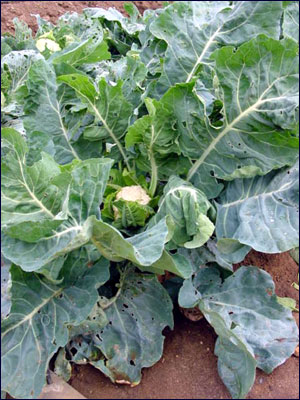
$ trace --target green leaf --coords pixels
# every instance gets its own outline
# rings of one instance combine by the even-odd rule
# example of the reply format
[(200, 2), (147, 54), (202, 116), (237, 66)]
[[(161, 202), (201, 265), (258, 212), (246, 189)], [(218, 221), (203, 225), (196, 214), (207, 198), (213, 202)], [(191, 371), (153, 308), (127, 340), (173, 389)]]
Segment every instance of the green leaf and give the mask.
[(78, 324), (86, 318), (92, 309), (98, 298), (97, 288), (105, 283), (109, 277), (108, 266), (108, 260), (102, 259), (99, 263), (89, 270), (85, 270), (82, 276), (68, 285), (53, 285), (37, 274), (25, 272), (16, 266), (12, 266), (11, 271), (13, 284), (12, 289), (12, 307), (9, 317), (4, 320), (2, 324), (2, 389), (8, 392), (13, 397), (37, 398), (46, 382), (45, 377), (45, 371), (52, 356), (59, 348), (65, 346), (68, 340), (68, 330), (66, 324)]
[(288, 297), (278, 297), (277, 295), (277, 301), (283, 306), (293, 311), (299, 311), (296, 307), (296, 300), (293, 299)]
[(159, 283), (154, 275), (138, 274), (130, 271), (124, 280), (120, 295), (116, 302), (105, 310), (107, 317), (110, 322), (93, 338), (95, 346), (99, 348), (105, 357), (105, 360), (91, 362), (91, 364), (98, 368), (115, 383), (127, 383), (133, 386), (137, 385), (141, 379), (141, 369), (145, 367), (149, 367), (156, 363), (162, 356), (164, 337), (161, 333), (166, 326), (173, 328), (172, 302), (167, 292)]
[(1, 254), (1, 320), (7, 316), (9, 314), (11, 306), (11, 295), (10, 291), (11, 287), (11, 278), (10, 271), (11, 263)]
[(216, 342), (215, 350), (215, 354), (218, 358), (218, 372), (220, 377), (230, 393), (233, 399), (244, 399), (254, 384), (256, 372), (256, 366), (257, 364), (254, 357), (244, 344), (237, 340), (233, 343), (225, 337), (219, 336)]
[(289, 37), (295, 40), (295, 41), (299, 41), (299, 3), (297, 2), (292, 1), (290, 2), (283, 2), (284, 4), (289, 3), (285, 6), (284, 10), (283, 25), (282, 27), (283, 31), (283, 36), (285, 37)]
[(299, 265), (299, 247), (297, 247), (295, 248), (290, 250), (290, 254), (296, 263)]
[(65, 120), (65, 114), (63, 101), (64, 91), (59, 92), (54, 69), (52, 65), (43, 60), (34, 62), (29, 71), (26, 84), (27, 90), (27, 97), (24, 96), (25, 104), (25, 110), (24, 127), (29, 135), (35, 131), (42, 132), (51, 137), (55, 146), (55, 160), (60, 163), (64, 164), (76, 159), (80, 159), (72, 144), (71, 137), (68, 127)]
[[(296, 125), (298, 98), (298, 69), (297, 46), (295, 42), (291, 40), (276, 41), (260, 34), (256, 39), (250, 41), (239, 47), (237, 51), (232, 47), (224, 47), (214, 53), (212, 57), (216, 60), (216, 72), (219, 83), (220, 98), (223, 103), (224, 122), (222, 127), (214, 128), (206, 118), (201, 122), (197, 122), (197, 118), (192, 119), (195, 127), (191, 131), (191, 139), (186, 135), (182, 137), (181, 143), (184, 153), (196, 160), (188, 173), (188, 180), (192, 180), (200, 188), (207, 186), (214, 177), (227, 180), (263, 175), (274, 169), (293, 164), (298, 156), (298, 140), (293, 133)], [(202, 138), (202, 145), (196, 135), (196, 125)], [(198, 99), (198, 109), (202, 107)], [(213, 197), (219, 194), (212, 192)], [(208, 191), (212, 190), (208, 185)], [(183, 91), (185, 86), (181, 85)]]
[(245, 1), (236, 3), (231, 9), (228, 2), (217, 2), (213, 3), (205, 2), (176, 2), (164, 9), (156, 19), (150, 24), (150, 30), (154, 36), (165, 41), (168, 45), (164, 60), (164, 73), (160, 82), (167, 88), (179, 82), (190, 82), (197, 73), (201, 64), (210, 62), (209, 57), (215, 49), (223, 45), (233, 45), (237, 46), (260, 34), (264, 34), (279, 39), (280, 27), (280, 19), (282, 12), (282, 4), (278, 2)]
[(107, 43), (104, 41), (99, 42), (99, 41), (95, 43), (92, 38), (91, 38), (79, 43), (73, 43), (69, 46), (60, 52), (54, 53), (50, 60), (54, 63), (52, 64), (66, 63), (72, 66), (78, 66), (84, 64), (100, 62), (100, 61), (110, 59), (111, 55), (108, 49)]
[(59, 77), (58, 80), (65, 83), (74, 89), (83, 102), (88, 105), (89, 109), (92, 113), (96, 117), (100, 124), (99, 128), (96, 134), (94, 133), (92, 137), (86, 137), (90, 140), (98, 140), (96, 139), (106, 140), (111, 139), (115, 145), (116, 144), (129, 170), (131, 169), (128, 163), (127, 156), (120, 140), (125, 134), (128, 127), (130, 118), (132, 113), (132, 107), (124, 98), (122, 92), (122, 83), (120, 80), (116, 86), (109, 86), (104, 79), (100, 80), (99, 85), (99, 95), (88, 77), (77, 74), (71, 74), (69, 75), (64, 75)]
[(138, 265), (146, 266), (150, 266), (161, 257), (168, 234), (168, 227), (166, 217), (152, 227), (141, 233), (126, 239), (124, 239), (120, 232), (115, 228), (108, 224), (101, 221), (97, 221), (93, 216), (92, 218), (93, 230), (91, 239), (94, 244), (102, 255), (112, 261), (116, 261), (129, 260)]
[(131, 15), (132, 21), (125, 17), (117, 10), (115, 8), (109, 7), (108, 9), (96, 8), (86, 8), (84, 12), (89, 18), (94, 19), (103, 19), (109, 21), (115, 21), (119, 23), (123, 31), (130, 35), (133, 35), (143, 30), (144, 29), (144, 25), (136, 21), (136, 15)]
[(214, 230), (214, 224), (205, 215), (211, 206), (204, 193), (189, 183), (175, 176), (171, 176), (168, 183), (164, 188), (164, 194), (161, 198), (156, 215), (150, 220), (149, 227), (151, 227), (167, 215), (171, 216), (175, 223), (175, 228), (172, 240), (175, 246), (183, 246), (187, 248), (194, 248), (202, 246), (210, 237)]
[(145, 147), (151, 166), (151, 181), (149, 190), (151, 195), (154, 196), (156, 190), (158, 175), (158, 167), (156, 158), (156, 154), (159, 156), (167, 156), (171, 153), (175, 153), (180, 154), (180, 150), (177, 141), (177, 135), (175, 128), (176, 120), (170, 109), (169, 104), (162, 99), (160, 102), (147, 98), (145, 102), (149, 115), (144, 116), (136, 121), (129, 129), (125, 139), (126, 146), (127, 148), (136, 144), (138, 144), (142, 153)]
[(270, 275), (264, 271), (252, 266), (248, 267), (243, 266), (223, 282), (218, 278), (219, 272), (213, 268), (201, 268), (194, 279), (185, 281), (179, 295), (179, 303), (182, 307), (189, 308), (197, 305), (208, 321), (214, 328), (219, 335), (228, 339), (234, 344), (231, 334), (239, 339), (255, 357), (258, 367), (268, 373), (281, 364), (293, 353), (298, 341), (298, 331), (296, 323), (290, 310), (280, 305), (274, 292), (274, 283)]
[(70, 362), (67, 360), (66, 356), (66, 352), (64, 348), (61, 348), (59, 351), (55, 361), (54, 368), (54, 373), (60, 377), (65, 381), (67, 382), (69, 381), (71, 377), (72, 369)]
[(21, 51), (12, 51), (3, 57), (1, 61), (1, 69), (2, 73), (8, 70), (11, 81), (10, 87), (9, 94), (13, 99), (15, 94), (26, 82), (31, 65), (39, 60), (43, 60), (43, 56), (39, 52), (32, 50), (23, 50)]
[(126, 228), (131, 226), (134, 227), (141, 226), (145, 226), (146, 221), (149, 217), (149, 216), (154, 214), (154, 210), (150, 207), (146, 205), (139, 204), (138, 202), (132, 201), (128, 201), (121, 199), (113, 201), (113, 205), (118, 211), (116, 220), (113, 226), (122, 227)]
[[(6, 153), (4, 160), (2, 183), (4, 200), (3, 205), (4, 218), (2, 222), (5, 235), (3, 235), (3, 255), (27, 271), (37, 270), (54, 259), (89, 242), (91, 231), (91, 223), (90, 214), (100, 218), (100, 206), (113, 160), (107, 159), (92, 159), (71, 164), (62, 171), (47, 154), (45, 163), (39, 162), (30, 167), (26, 167), (26, 156), (27, 148), (24, 140), (18, 132), (6, 128), (3, 133), (3, 142)], [(61, 224), (56, 228), (57, 221)], [(29, 224), (21, 224), (26, 221)], [(11, 231), (11, 227), (16, 228)], [(8, 236), (12, 233), (12, 237)]]
[[(216, 231), (217, 239), (221, 242), (227, 240), (222, 238), (233, 239), (240, 247), (240, 243), (250, 246), (256, 250), (267, 253), (277, 253), (289, 250), (297, 246), (299, 239), (299, 233), (298, 219), (299, 205), (298, 164), (289, 169), (284, 169), (280, 171), (273, 171), (262, 177), (257, 177), (250, 179), (238, 179), (229, 183), (226, 189), (219, 198), (217, 205), (217, 212)], [(221, 249), (224, 253), (224, 245)]]

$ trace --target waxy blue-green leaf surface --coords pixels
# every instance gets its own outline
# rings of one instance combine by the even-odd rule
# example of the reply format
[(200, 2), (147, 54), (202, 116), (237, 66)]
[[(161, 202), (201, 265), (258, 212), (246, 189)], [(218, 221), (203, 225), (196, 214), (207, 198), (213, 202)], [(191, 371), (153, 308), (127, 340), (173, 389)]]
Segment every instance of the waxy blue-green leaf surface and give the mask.
[(12, 305), (10, 315), (2, 322), (2, 349), (1, 358), (2, 362), (1, 377), (2, 388), (16, 398), (36, 398), (46, 383), (45, 374), (50, 359), (57, 350), (67, 344), (68, 338), (68, 330), (66, 324), (78, 324), (86, 318), (92, 309), (98, 298), (97, 288), (106, 282), (109, 277), (107, 260), (101, 258), (99, 262), (90, 269), (86, 268), (82, 275), (72, 281), (68, 285), (64, 284), (55, 286), (37, 274), (22, 271), (18, 266), (12, 266), (11, 271), (13, 284), (12, 289)]

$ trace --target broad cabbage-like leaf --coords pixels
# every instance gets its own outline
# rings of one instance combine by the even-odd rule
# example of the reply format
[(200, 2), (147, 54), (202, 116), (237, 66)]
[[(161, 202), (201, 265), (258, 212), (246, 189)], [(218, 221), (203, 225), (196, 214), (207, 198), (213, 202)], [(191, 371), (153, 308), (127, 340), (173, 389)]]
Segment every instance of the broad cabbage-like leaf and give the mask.
[(177, 253), (188, 259), (193, 269), (194, 274), (201, 268), (207, 265), (212, 265), (216, 263), (223, 268), (230, 271), (233, 271), (233, 264), (243, 261), (245, 257), (251, 249), (251, 246), (241, 245), (234, 251), (228, 253), (224, 253), (220, 251), (217, 245), (217, 241), (214, 239), (209, 239), (205, 245), (199, 248), (193, 249), (179, 248)]
[(66, 63), (69, 65), (77, 67), (77, 66), (88, 63), (89, 64), (95, 63), (104, 60), (110, 59), (111, 55), (108, 49), (107, 43), (104, 41), (94, 43), (93, 39), (91, 38), (79, 43), (73, 43), (60, 52), (54, 53), (51, 59), (54, 65), (61, 63)]
[(126, 239), (122, 235), (116, 228), (106, 223), (92, 219), (93, 227), (92, 236), (91, 240), (101, 254), (110, 260), (116, 262), (124, 260), (129, 260), (135, 264), (143, 270), (163, 274), (165, 270), (169, 271), (185, 278), (189, 277), (192, 272), (191, 266), (183, 260), (178, 260), (170, 255), (164, 248), (165, 243), (169, 241), (173, 234), (174, 230), (173, 222), (168, 218), (164, 217), (156, 223), (150, 226), (143, 232)]
[(24, 96), (24, 101), (26, 98), (25, 109), (24, 126), (28, 134), (38, 131), (50, 136), (55, 146), (55, 160), (62, 164), (70, 162), (74, 159), (80, 159), (71, 141), (71, 136), (64, 120), (64, 116), (63, 91), (58, 94), (58, 86), (56, 82), (56, 76), (53, 66), (44, 60), (37, 60), (31, 67), (28, 73), (28, 78), (26, 82), (26, 96)]
[(129, 271), (124, 278), (121, 288), (121, 293), (117, 300), (109, 307), (105, 311), (109, 323), (93, 337), (94, 345), (101, 350), (105, 358), (104, 360), (94, 361), (90, 363), (98, 368), (114, 382), (131, 384), (133, 386), (137, 385), (141, 379), (141, 369), (145, 367), (150, 367), (159, 360), (162, 355), (164, 337), (161, 333), (166, 326), (173, 328), (172, 302), (167, 292), (159, 283), (154, 275), (138, 274)]
[(173, 218), (175, 225), (174, 233), (172, 237), (172, 242), (173, 246), (183, 246), (187, 248), (194, 248), (199, 247), (206, 243), (214, 231), (214, 225), (208, 217), (207, 213), (211, 206), (204, 193), (189, 183), (175, 176), (171, 176), (168, 182), (164, 188), (164, 193), (159, 203), (159, 207), (155, 216), (150, 221), (148, 226), (152, 226), (168, 214)]
[[(184, 154), (190, 157), (195, 161), (188, 174), (188, 180), (192, 180), (202, 190), (206, 189), (209, 197), (214, 197), (218, 194), (212, 186), (215, 178), (228, 180), (265, 174), (273, 169), (294, 164), (298, 156), (298, 140), (295, 136), (294, 131), (296, 125), (298, 101), (298, 69), (297, 44), (291, 39), (277, 41), (260, 34), (258, 37), (242, 45), (236, 50), (232, 47), (224, 47), (214, 53), (213, 57), (216, 61), (216, 73), (219, 83), (219, 96), (223, 103), (224, 122), (222, 127), (213, 127), (207, 118), (199, 121), (201, 114), (201, 102), (187, 90), (189, 86), (179, 85), (170, 91), (170, 97), (173, 90), (179, 99), (175, 105), (178, 109), (177, 114), (184, 109), (189, 118), (185, 119), (189, 129), (181, 135), (180, 145)], [(198, 114), (189, 116), (189, 109), (192, 102), (192, 109), (198, 107)], [(180, 97), (177, 93), (180, 89), (182, 93)], [(184, 100), (189, 107), (184, 106)]]
[(280, 28), (280, 18), (282, 14), (282, 6), (280, 2), (242, 1), (229, 8), (229, 2), (202, 2), (176, 2), (165, 9), (150, 25), (150, 30), (154, 36), (167, 42), (168, 46), (164, 60), (164, 72), (160, 81), (167, 88), (179, 82), (190, 82), (197, 73), (201, 64), (210, 62), (209, 57), (214, 50), (223, 45), (239, 45), (262, 33), (279, 40)]
[(113, 161), (109, 159), (93, 159), (71, 164), (62, 172), (57, 164), (47, 155), (39, 162), (30, 167), (26, 166), (26, 154), (28, 149), (24, 140), (18, 132), (10, 129), (3, 129), (2, 140), (6, 154), (3, 161), (2, 174), (3, 218), (2, 222), (5, 233), (2, 244), (4, 256), (28, 271), (36, 270), (57, 257), (64, 254), (85, 244), (90, 240), (91, 230), (90, 215), (100, 217), (100, 206)]
[(131, 170), (126, 153), (120, 141), (120, 140), (125, 134), (128, 127), (132, 111), (132, 107), (124, 98), (122, 92), (122, 81), (119, 81), (116, 86), (109, 86), (104, 79), (99, 81), (99, 93), (98, 93), (88, 77), (78, 74), (72, 74), (68, 75), (63, 75), (58, 78), (58, 80), (65, 83), (74, 89), (77, 94), (85, 104), (87, 104), (89, 109), (100, 123), (99, 129), (93, 131), (91, 136), (87, 135), (86, 139), (91, 140), (95, 140), (99, 139), (104, 140), (110, 139), (114, 145), (116, 145), (124, 160), (127, 166), (128, 170)]
[(11, 285), (12, 284), (11, 279), (10, 272), (9, 272), (11, 264), (1, 253), (1, 320), (9, 314), (11, 306), (11, 295), (10, 291)]
[[(264, 271), (252, 266), (248, 267), (243, 266), (222, 283), (219, 271), (214, 268), (201, 268), (192, 280), (185, 280), (179, 294), (179, 304), (186, 308), (197, 306), (208, 321), (214, 328), (221, 339), (216, 348), (216, 354), (220, 357), (219, 368), (221, 377), (235, 398), (239, 396), (245, 396), (250, 389), (253, 382), (253, 369), (256, 359), (257, 367), (268, 373), (281, 364), (293, 353), (298, 341), (298, 331), (296, 323), (290, 310), (280, 305), (274, 292), (274, 283), (270, 275)], [(243, 381), (239, 377), (241, 355), (245, 360), (242, 366), (244, 370)], [(228, 357), (228, 351), (236, 354), (233, 358)], [(238, 361), (235, 356), (239, 354)], [(232, 370), (230, 375), (228, 369)]]
[(216, 202), (217, 208), (216, 234), (219, 241), (218, 245), (221, 252), (224, 247), (224, 238), (234, 239), (240, 243), (250, 246), (256, 250), (267, 253), (275, 253), (287, 251), (297, 246), (299, 239), (299, 169), (297, 164), (291, 168), (278, 171), (273, 171), (262, 177), (257, 177), (250, 179), (237, 179), (229, 183), (226, 189)]
[(299, 3), (295, 1), (291, 1), (287, 2), (283, 2), (284, 8), (284, 14), (282, 30), (283, 28), (283, 34), (285, 37), (289, 37), (295, 40), (295, 41), (299, 41)]
[[(2, 388), (16, 398), (37, 398), (46, 382), (45, 373), (50, 359), (59, 347), (65, 346), (69, 338), (67, 324), (76, 325), (85, 319), (91, 311), (98, 298), (97, 288), (105, 283), (109, 279), (108, 261), (102, 258), (89, 270), (85, 265), (85, 272), (74, 280), (69, 279), (69, 284), (65, 283), (57, 286), (52, 284), (37, 274), (25, 272), (15, 265), (11, 267), (12, 284), (12, 306), (10, 314), (2, 323), (2, 365), (1, 374)], [(73, 264), (69, 265), (70, 270)]]

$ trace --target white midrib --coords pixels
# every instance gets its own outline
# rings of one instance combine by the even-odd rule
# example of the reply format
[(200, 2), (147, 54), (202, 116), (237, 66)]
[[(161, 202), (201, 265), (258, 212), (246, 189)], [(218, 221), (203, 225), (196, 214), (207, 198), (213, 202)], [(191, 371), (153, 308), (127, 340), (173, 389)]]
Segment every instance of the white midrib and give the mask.
[[(91, 101), (88, 97), (84, 96), (94, 111), (96, 115), (102, 123), (105, 128), (108, 132), (111, 137), (116, 144), (118, 148), (124, 159), (126, 165), (129, 171), (131, 171), (131, 167), (130, 166), (127, 158), (123, 148), (121, 144), (112, 131), (107, 124), (105, 120), (99, 112), (97, 108)], [(79, 94), (81, 94), (82, 95), (83, 94), (79, 92)]]
[(193, 76), (197, 68), (202, 61), (207, 51), (213, 42), (215, 38), (218, 34), (221, 28), (220, 26), (210, 38), (207, 42), (201, 53), (196, 62), (193, 68), (187, 78), (185, 83), (189, 83)]
[(178, 186), (178, 187), (171, 189), (167, 192), (164, 196), (157, 212), (157, 214), (160, 210), (168, 195), (172, 195), (174, 193), (178, 191), (184, 191), (189, 192), (192, 197), (196, 203), (197, 199), (196, 194), (196, 190), (195, 189), (184, 186)]
[(285, 184), (277, 190), (271, 191), (273, 192), (266, 192), (262, 193), (252, 196), (240, 199), (230, 203), (224, 204), (222, 204), (222, 207), (226, 207), (225, 208), (233, 206), (243, 202), (249, 199), (258, 199), (256, 198), (271, 196), (276, 193), (280, 193), (290, 188), (293, 184), (293, 182), (288, 182)]
[(26, 189), (30, 196), (40, 209), (42, 210), (53, 219), (55, 218), (54, 214), (43, 205), (43, 204), (35, 195), (31, 190), (27, 184), (26, 181), (24, 174), (23, 167), (20, 159), (18, 157), (19, 166), (20, 164), (20, 169), (23, 180), (22, 182), (21, 182)]
[(153, 151), (153, 146), (156, 138), (155, 137), (155, 129), (152, 123), (151, 125), (151, 140), (149, 148), (149, 155), (151, 166), (151, 181), (149, 190), (152, 197), (156, 194), (155, 193), (157, 182), (157, 167), (155, 157)]
[(278, 100), (285, 97), (276, 97), (263, 100), (263, 97), (278, 80), (284, 77), (279, 77), (264, 91), (257, 101), (253, 105), (246, 109), (228, 125), (226, 127), (210, 144), (207, 148), (202, 154), (200, 158), (198, 159), (190, 170), (187, 176), (187, 181), (190, 181), (192, 177), (200, 166), (215, 147), (218, 142), (242, 119), (249, 114), (254, 111), (260, 111), (256, 109), (265, 102), (269, 102), (274, 100)]
[(51, 101), (49, 92), (47, 87), (45, 87), (48, 99), (50, 106), (53, 110), (53, 111), (57, 113), (61, 127), (61, 128), (63, 135), (64, 136), (68, 146), (70, 149), (73, 155), (76, 159), (80, 160), (79, 156), (78, 155), (69, 142), (69, 140), (67, 132), (63, 123), (59, 109), (59, 104), (56, 100), (57, 106), (57, 108), (55, 108)]
[(39, 310), (43, 307), (53, 298), (60, 294), (60, 293), (65, 289), (61, 288), (60, 289), (56, 291), (49, 297), (44, 300), (43, 301), (43, 302), (36, 307), (25, 317), (17, 323), (13, 325), (7, 330), (4, 333), (3, 331), (2, 337), (4, 337), (7, 333), (28, 321), (30, 321)]

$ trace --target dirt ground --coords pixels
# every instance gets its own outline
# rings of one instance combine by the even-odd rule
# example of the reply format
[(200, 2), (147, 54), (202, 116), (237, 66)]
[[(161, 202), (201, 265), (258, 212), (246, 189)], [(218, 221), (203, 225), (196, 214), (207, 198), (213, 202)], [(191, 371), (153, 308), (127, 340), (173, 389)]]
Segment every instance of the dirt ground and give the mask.
[[(190, 322), (178, 312), (175, 316), (175, 327), (173, 331), (168, 330), (164, 332), (166, 337), (163, 356), (159, 362), (151, 368), (143, 370), (143, 378), (141, 384), (134, 388), (114, 385), (101, 372), (90, 366), (74, 366), (70, 384), (87, 398), (94, 399), (205, 399), (230, 399), (229, 394), (219, 378), (217, 371), (217, 359), (214, 355), (214, 344), (216, 337), (212, 328), (203, 320), (196, 322)], [(79, 12), (85, 7), (100, 7), (107, 8), (112, 6), (123, 12), (123, 1), (21, 1), (1, 2), (1, 32), (13, 32), (12, 19), (16, 16), (26, 21), (35, 32), (37, 28), (34, 18), (29, 14), (38, 14), (52, 22), (65, 12), (75, 11)], [(258, 370), (255, 384), (247, 399), (299, 399), (299, 358), (291, 357), (285, 364), (277, 368), (272, 374), (268, 375)], [(272, 275), (276, 285), (276, 293), (282, 297), (288, 296), (298, 300), (299, 293), (290, 284), (297, 282), (298, 266), (288, 253), (272, 255), (263, 254), (252, 251), (241, 265), (255, 265), (261, 267)], [(141, 12), (148, 8), (156, 8), (161, 7), (163, 2), (159, 1), (134, 1)], [(299, 321), (299, 313), (294, 313), (295, 319)]]
[[(121, 12), (124, 12), (123, 5), (125, 1), (15, 1), (1, 1), (1, 33), (8, 32), (14, 33), (12, 19), (16, 17), (25, 21), (35, 33), (37, 29), (36, 18), (30, 14), (38, 14), (43, 18), (55, 23), (58, 17), (67, 12), (81, 12), (84, 8), (91, 7), (100, 7), (105, 8), (114, 7)], [(133, 1), (141, 13), (145, 10), (150, 8), (154, 9), (162, 7), (163, 1)]]

